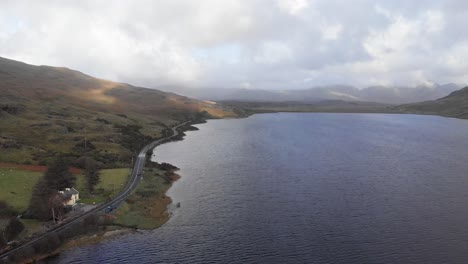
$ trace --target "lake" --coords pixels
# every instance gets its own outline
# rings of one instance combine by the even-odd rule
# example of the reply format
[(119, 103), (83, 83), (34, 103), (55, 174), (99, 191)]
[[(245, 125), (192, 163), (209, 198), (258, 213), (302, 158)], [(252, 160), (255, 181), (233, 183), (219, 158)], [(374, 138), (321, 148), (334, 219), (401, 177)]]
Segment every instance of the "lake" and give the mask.
[(154, 160), (172, 163), (180, 168), (182, 177), (168, 192), (175, 203), (181, 202), (181, 208), (172, 208), (173, 214), (169, 222), (159, 229), (124, 236), (94, 245), (75, 248), (65, 252), (49, 262), (54, 263), (328, 263), (468, 263), (468, 121), (433, 116), (370, 114), (318, 114), (280, 113), (255, 115), (245, 119), (213, 120), (197, 126), (201, 130), (189, 132), (183, 141), (169, 143), (156, 148)]

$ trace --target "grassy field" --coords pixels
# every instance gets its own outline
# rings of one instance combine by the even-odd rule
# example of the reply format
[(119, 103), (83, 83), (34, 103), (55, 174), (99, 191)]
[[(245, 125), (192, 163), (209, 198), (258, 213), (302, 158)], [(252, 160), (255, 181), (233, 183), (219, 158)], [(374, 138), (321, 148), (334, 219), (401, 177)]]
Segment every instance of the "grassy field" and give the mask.
[(130, 174), (131, 170), (127, 168), (122, 168), (118, 169), (109, 169), (101, 170), (100, 182), (95, 188), (97, 194), (90, 194), (86, 189), (86, 182), (84, 177), (82, 176), (77, 177), (77, 183), (76, 181), (77, 188), (80, 192), (80, 202), (89, 204), (103, 202), (108, 198), (120, 192), (123, 188), (127, 182)]
[[(144, 177), (140, 184), (134, 192), (117, 212), (117, 224), (145, 229), (151, 229), (159, 227), (168, 220), (167, 207), (171, 202), (170, 198), (165, 195), (172, 183), (168, 183), (163, 176), (165, 172), (151, 167), (144, 172)], [(0, 168), (0, 200), (5, 201), (19, 213), (27, 209), (33, 188), (41, 178), (44, 172), (12, 167), (8, 168)], [(102, 202), (113, 196), (122, 190), (128, 180), (131, 170), (127, 168), (121, 168), (119, 169), (107, 169), (101, 170), (101, 181), (96, 187), (95, 194), (90, 194), (86, 189), (86, 182), (84, 176), (80, 174), (76, 174), (77, 180), (75, 188), (80, 191), (80, 202), (90, 204)], [(41, 228), (41, 224), (34, 220), (27, 220), (26, 225), (28, 231), (26, 235)]]
[(38, 180), (42, 177), (43, 173), (39, 172), (6, 168), (0, 168), (0, 200), (5, 201), (18, 212), (22, 212), (27, 209), (31, 196), (32, 190)]
[[(43, 176), (43, 172), (39, 172), (16, 168), (0, 168), (0, 200), (7, 202), (13, 208), (20, 213), (27, 209), (31, 196), (33, 188), (39, 179)], [(85, 188), (86, 184), (85, 179), (82, 175), (77, 175), (76, 189), (80, 191), (81, 202), (85, 203), (102, 202), (108, 197), (121, 191), (128, 179), (131, 170), (127, 168), (121, 168), (119, 169), (107, 169), (101, 170), (101, 182), (96, 186), (96, 195), (90, 195)]]
[(142, 181), (135, 191), (119, 209), (116, 213), (117, 219), (116, 224), (143, 229), (153, 229), (158, 227), (167, 222), (169, 215), (167, 212), (167, 206), (171, 203), (171, 199), (165, 195), (166, 191), (171, 187), (172, 183), (167, 183), (162, 176), (164, 172), (156, 169), (147, 169), (142, 180)]
[[(0, 171), (0, 200), (6, 202), (18, 213), (24, 212), (28, 207), (31, 197), (32, 191), (36, 183), (40, 180), (44, 173), (43, 171), (34, 171), (22, 168), (15, 167), (15, 165), (8, 165), (2, 164)], [(103, 202), (109, 197), (121, 191), (128, 179), (131, 170), (127, 168), (122, 168), (118, 169), (107, 169), (101, 170), (101, 181), (96, 187), (96, 194), (90, 195), (85, 188), (86, 184), (84, 176), (80, 174), (76, 175), (77, 179), (75, 188), (79, 190), (81, 199), (80, 202), (89, 204)], [(44, 223), (34, 219), (21, 219), (26, 229), (20, 234), (20, 238), (31, 237), (34, 233), (46, 231)], [(9, 217), (5, 216), (0, 216), (0, 229), (4, 228), (8, 222)], [(44, 169), (39, 166), (28, 166), (38, 170)]]

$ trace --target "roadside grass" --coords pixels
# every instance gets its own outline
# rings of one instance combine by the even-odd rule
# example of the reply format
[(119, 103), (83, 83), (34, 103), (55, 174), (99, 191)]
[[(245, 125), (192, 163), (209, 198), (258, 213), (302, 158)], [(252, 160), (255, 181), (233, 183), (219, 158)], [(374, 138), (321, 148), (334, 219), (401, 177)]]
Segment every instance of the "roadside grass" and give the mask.
[(97, 186), (98, 189), (101, 188), (108, 190), (112, 190), (115, 186), (115, 192), (120, 192), (123, 188), (124, 186), (127, 182), (131, 172), (131, 169), (127, 168), (120, 168), (116, 169), (109, 169), (101, 170), (101, 180), (99, 184)]
[(40, 220), (32, 219), (21, 219), (21, 222), (24, 224), (25, 228), (20, 234), (20, 237), (23, 238), (30, 237), (36, 233), (43, 232), (47, 229), (43, 222), (38, 221)]
[(80, 202), (83, 203), (90, 204), (103, 202), (113, 196), (117, 194), (123, 189), (127, 182), (129, 178), (131, 171), (129, 168), (120, 168), (116, 169), (107, 169), (101, 170), (101, 174), (100, 181), (96, 187), (94, 193), (89, 193), (86, 186), (86, 181), (85, 176), (81, 175), (77, 177), (76, 187), (80, 193)]
[(121, 208), (120, 207), (117, 216), (116, 224), (128, 227), (143, 229), (153, 229), (160, 226), (165, 222), (159, 222), (152, 218), (144, 215), (139, 211), (134, 211), (128, 203), (124, 203)]
[(165, 195), (166, 191), (171, 187), (172, 183), (167, 183), (162, 177), (164, 172), (156, 169), (148, 169), (143, 173), (143, 178), (141, 182), (134, 192), (118, 210), (115, 214), (117, 218), (115, 222), (116, 224), (130, 227), (134, 227), (142, 229), (153, 229), (158, 227), (167, 222), (169, 215), (167, 212), (167, 206), (171, 203), (171, 199)]

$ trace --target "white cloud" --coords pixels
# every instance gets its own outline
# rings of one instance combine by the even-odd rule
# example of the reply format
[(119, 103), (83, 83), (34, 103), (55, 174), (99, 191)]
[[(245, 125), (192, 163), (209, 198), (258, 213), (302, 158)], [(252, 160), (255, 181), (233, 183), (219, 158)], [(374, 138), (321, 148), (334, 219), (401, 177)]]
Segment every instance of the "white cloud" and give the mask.
[(250, 83), (246, 82), (242, 83), (238, 86), (241, 88), (247, 89), (252, 88), (252, 85)]
[(340, 35), (343, 29), (342, 25), (340, 24), (336, 24), (334, 25), (326, 25), (322, 27), (321, 26), (322, 37), (327, 40), (336, 40)]
[(237, 87), (247, 84), (252, 88), (294, 88), (341, 83), (362, 86), (377, 84), (413, 85), (430, 82), (467, 82), (468, 66), (464, 59), (468, 56), (468, 32), (464, 29), (468, 21), (468, 5), (462, 0), (389, 1), (379, 0), (345, 1), (340, 0), (318, 1), (296, 0), (171, 0), (109, 1), (99, 0), (67, 1), (46, 0), (42, 1), (4, 0), (0, 2), (0, 56), (16, 59), (35, 64), (44, 64), (70, 67), (95, 76), (151, 87), (167, 84), (177, 84), (189, 86)]
[(430, 10), (426, 12), (425, 16), (424, 25), (428, 33), (439, 33), (443, 30), (445, 26), (445, 21), (444, 16), (440, 11), (436, 11)]
[(253, 59), (255, 63), (270, 65), (285, 63), (293, 57), (292, 52), (288, 46), (284, 43), (278, 42), (268, 42), (263, 44), (259, 52), (255, 54)]
[(309, 1), (307, 0), (278, 0), (278, 4), (280, 8), (281, 9), (289, 13), (289, 14), (296, 15), (309, 6)]

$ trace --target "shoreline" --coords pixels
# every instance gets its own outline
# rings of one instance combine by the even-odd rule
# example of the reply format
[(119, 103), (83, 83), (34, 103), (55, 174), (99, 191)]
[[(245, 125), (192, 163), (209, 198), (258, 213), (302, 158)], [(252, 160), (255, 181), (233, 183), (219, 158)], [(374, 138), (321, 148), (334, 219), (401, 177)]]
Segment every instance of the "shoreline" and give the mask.
[[(96, 244), (130, 234), (135, 234), (141, 232), (140, 230), (154, 230), (165, 224), (170, 218), (169, 206), (173, 203), (172, 198), (166, 195), (173, 183), (177, 181), (175, 178), (170, 184), (169, 188), (165, 189), (164, 196), (168, 198), (168, 201), (165, 205), (165, 212), (168, 214), (161, 224), (156, 227), (150, 228), (142, 228), (117, 224), (105, 226), (105, 230), (101, 230), (80, 235), (67, 241), (60, 247), (49, 254), (33, 257), (21, 263), (33, 263), (39, 260), (45, 260), (59, 256), (63, 252), (74, 248)], [(253, 113), (242, 117), (232, 118), (233, 119), (241, 119), (250, 117), (257, 114), (293, 113), (301, 113), (322, 114), (326, 113), (345, 114), (386, 114), (393, 115), (397, 114), (406, 115), (413, 115), (434, 116), (444, 118), (467, 120), (467, 119), (434, 114), (412, 113), (346, 113), (324, 112), (291, 112), (280, 111), (276, 112), (265, 112)], [(200, 130), (196, 127), (191, 126), (193, 125), (207, 123), (206, 122), (189, 124), (180, 127), (179, 135), (176, 137), (160, 144), (151, 149), (151, 152), (160, 145), (171, 142), (182, 141), (186, 135), (184, 132), (189, 131), (193, 131)], [(180, 178), (181, 176), (175, 173), (172, 175), (176, 178)], [(151, 168), (146, 163), (145, 169)], [(152, 163), (156, 163), (156, 161), (151, 161)], [(151, 156), (149, 156), (149, 160), (151, 160)], [(141, 181), (138, 185), (142, 185)]]
[[(164, 211), (159, 220), (160, 222), (155, 227), (148, 228), (133, 226), (128, 226), (118, 223), (111, 224), (113, 225), (104, 226), (105, 230), (101, 230), (79, 235), (67, 241), (61, 246), (49, 254), (33, 257), (22, 263), (34, 263), (37, 261), (58, 257), (61, 253), (74, 248), (93, 245), (117, 238), (123, 236), (131, 234), (136, 234), (145, 231), (154, 230), (159, 228), (166, 223), (170, 218), (169, 206), (173, 203), (171, 197), (165, 195), (172, 185), (172, 184), (176, 182), (181, 176), (177, 174), (172, 175), (175, 179), (171, 182), (170, 187), (166, 189), (164, 195), (167, 199), (158, 204), (159, 206), (164, 205)], [(115, 213), (111, 215), (115, 217)]]
[[(103, 225), (97, 230), (76, 235), (76, 236), (66, 240), (62, 245), (48, 253), (37, 255), (32, 255), (21, 260), (17, 263), (34, 263), (41, 260), (45, 260), (59, 256), (64, 251), (77, 247), (96, 244), (104, 241), (125, 235), (137, 233), (141, 230), (153, 230), (158, 228), (167, 222), (170, 218), (169, 207), (172, 203), (172, 199), (168, 196), (166, 196), (167, 192), (172, 186), (173, 183), (182, 177), (174, 172), (179, 169), (175, 167), (176, 169), (169, 171), (171, 179), (167, 187), (162, 194), (163, 200), (156, 204), (159, 208), (159, 209), (163, 208), (163, 213), (159, 216), (165, 215), (159, 219), (157, 226), (147, 228), (135, 226), (131, 226), (119, 223), (113, 223), (109, 225)], [(206, 123), (206, 120), (198, 121), (185, 124), (177, 128), (178, 135), (174, 137), (165, 140), (151, 149), (151, 153), (160, 145), (171, 142), (180, 141), (184, 139), (186, 131), (195, 131), (199, 129), (191, 125)], [(153, 170), (155, 165), (150, 165), (159, 163), (151, 161), (151, 156), (149, 156), (149, 161), (143, 168), (146, 173)], [(131, 196), (135, 194), (142, 182), (139, 182), (137, 186), (124, 201), (127, 201)], [(8, 258), (4, 259), (0, 259), (0, 263), (10, 263)], [(116, 214), (120, 208), (118, 208), (111, 216), (115, 219), (117, 219)], [(150, 197), (150, 199), (159, 199), (156, 197)]]
[[(166, 195), (167, 193), (174, 183), (182, 177), (178, 174), (171, 172), (171, 176), (172, 180), (169, 187), (165, 191), (163, 194), (167, 199), (164, 205), (164, 212), (166, 216), (159, 225), (153, 228), (146, 228), (127, 226), (120, 224), (105, 226), (113, 228), (112, 230), (106, 230), (80, 235), (75, 238), (69, 240), (59, 248), (50, 253), (39, 258), (31, 259), (31, 262), (23, 262), (26, 263), (32, 263), (39, 260), (45, 260), (56, 257), (61, 253), (67, 250), (78, 247), (96, 244), (112, 239), (129, 234), (134, 234), (140, 232), (140, 230), (153, 230), (157, 229), (166, 223), (170, 218), (169, 206), (173, 203), (172, 198)], [(186, 135), (184, 132), (191, 131), (197, 131), (199, 129), (191, 125), (207, 123), (206, 119), (204, 122), (194, 123), (188, 124), (180, 127), (179, 136), (161, 144), (179, 141), (183, 140)], [(157, 164), (157, 162), (150, 161), (152, 156), (149, 156), (149, 162)], [(151, 149), (152, 153), (159, 145), (158, 145)], [(151, 168), (151, 166), (147, 167), (148, 164), (145, 164), (145, 168)]]
[(380, 111), (372, 112), (357, 112), (359, 111), (354, 112), (322, 111), (298, 111), (290, 110), (292, 111), (283, 110), (281, 111), (262, 111), (250, 113), (242, 116), (231, 118), (221, 118), (224, 119), (239, 119), (248, 118), (255, 115), (284, 113), (287, 114), (370, 114), (393, 115), (407, 115), (426, 116), (430, 116), (450, 119), (461, 120), (468, 120), (468, 118), (459, 117), (448, 115), (444, 115), (435, 113), (415, 112), (378, 112)]

